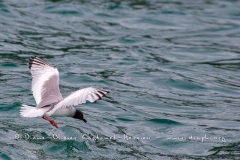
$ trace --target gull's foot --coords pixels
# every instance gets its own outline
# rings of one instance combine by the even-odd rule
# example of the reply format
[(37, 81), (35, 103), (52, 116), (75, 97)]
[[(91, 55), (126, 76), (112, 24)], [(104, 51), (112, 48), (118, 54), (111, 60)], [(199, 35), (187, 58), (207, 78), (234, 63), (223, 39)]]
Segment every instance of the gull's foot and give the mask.
[(50, 123), (57, 128), (58, 128), (58, 127), (57, 123), (53, 120), (49, 120)]
[(54, 127), (58, 128), (58, 127), (57, 123), (53, 120), (45, 116), (42, 117), (42, 118), (50, 122)]

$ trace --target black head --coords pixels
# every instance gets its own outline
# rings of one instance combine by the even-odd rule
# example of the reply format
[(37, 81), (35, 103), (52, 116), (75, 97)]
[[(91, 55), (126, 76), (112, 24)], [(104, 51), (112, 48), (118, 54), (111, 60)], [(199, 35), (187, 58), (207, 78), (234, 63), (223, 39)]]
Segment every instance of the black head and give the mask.
[(87, 121), (88, 120), (84, 119), (83, 112), (79, 111), (81, 110), (76, 110), (75, 115), (74, 114), (73, 118), (79, 119), (85, 122), (86, 124)]

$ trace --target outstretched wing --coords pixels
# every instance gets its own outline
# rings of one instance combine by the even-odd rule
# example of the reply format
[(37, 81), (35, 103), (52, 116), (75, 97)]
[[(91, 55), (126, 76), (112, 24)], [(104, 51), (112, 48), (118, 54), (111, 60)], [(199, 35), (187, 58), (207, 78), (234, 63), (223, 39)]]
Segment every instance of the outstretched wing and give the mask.
[(86, 101), (95, 102), (95, 101), (100, 99), (106, 95), (109, 91), (108, 90), (98, 89), (90, 87), (89, 88), (85, 88), (74, 92), (55, 105), (55, 106), (52, 110), (48, 111), (48, 115), (52, 115), (55, 111), (61, 108), (73, 105), (76, 105), (86, 103)]
[(32, 79), (32, 91), (37, 105), (37, 109), (53, 103), (56, 103), (62, 100), (63, 98), (60, 92), (59, 87), (59, 73), (57, 69), (52, 67), (49, 63), (37, 57), (32, 57), (29, 61), (29, 68), (31, 69)]

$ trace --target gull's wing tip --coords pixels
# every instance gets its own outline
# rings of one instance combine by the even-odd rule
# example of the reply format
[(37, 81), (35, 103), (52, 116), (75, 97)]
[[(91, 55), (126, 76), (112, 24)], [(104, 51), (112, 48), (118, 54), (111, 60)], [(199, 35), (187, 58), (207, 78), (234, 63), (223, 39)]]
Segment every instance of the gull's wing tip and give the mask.
[(29, 58), (29, 62), (36, 61), (37, 61), (48, 63), (46, 61), (41, 58), (40, 58), (37, 56), (33, 56)]
[(32, 56), (29, 60), (29, 69), (31, 69), (33, 65), (41, 66), (48, 65), (46, 66), (51, 66), (48, 62), (36, 56)]
[(32, 67), (32, 63), (33, 65), (32, 61), (33, 62), (36, 57), (37, 59), (37, 56), (31, 56), (29, 59), (28, 68), (31, 69)]
[(36, 56), (32, 56), (29, 58), (29, 62), (33, 61), (34, 59), (39, 58), (40, 60), (40, 58)]
[(108, 93), (106, 94), (110, 93), (110, 90), (112, 89), (106, 88), (101, 88), (98, 90), (103, 91)]
[(31, 56), (30, 59), (37, 58), (37, 56)]
[(106, 95), (110, 93), (110, 90), (109, 89), (105, 89), (101, 88), (102, 89), (97, 89), (97, 92), (95, 94), (98, 98), (93, 102), (94, 104), (97, 100), (101, 100), (102, 98), (108, 96)]

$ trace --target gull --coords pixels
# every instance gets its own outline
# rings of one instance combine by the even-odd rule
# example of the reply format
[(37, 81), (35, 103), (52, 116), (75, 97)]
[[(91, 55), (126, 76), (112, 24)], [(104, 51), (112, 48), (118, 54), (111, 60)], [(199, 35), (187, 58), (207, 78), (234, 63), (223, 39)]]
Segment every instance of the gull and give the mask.
[(29, 69), (31, 70), (32, 78), (32, 91), (34, 98), (36, 102), (36, 107), (34, 107), (23, 104), (20, 111), (20, 115), (23, 117), (33, 118), (34, 117), (41, 117), (46, 120), (50, 122), (54, 127), (58, 128), (57, 123), (49, 117), (60, 117), (65, 116), (74, 118), (82, 120), (86, 123), (87, 121), (84, 117), (83, 112), (77, 109), (73, 106), (80, 104), (86, 103), (87, 101), (92, 102), (99, 100), (106, 95), (110, 91), (103, 89), (99, 89), (91, 87), (86, 88), (78, 90), (72, 93), (68, 96), (64, 98), (61, 93), (59, 87), (59, 74), (58, 69), (53, 67), (49, 63), (44, 60), (36, 56), (29, 59)]

